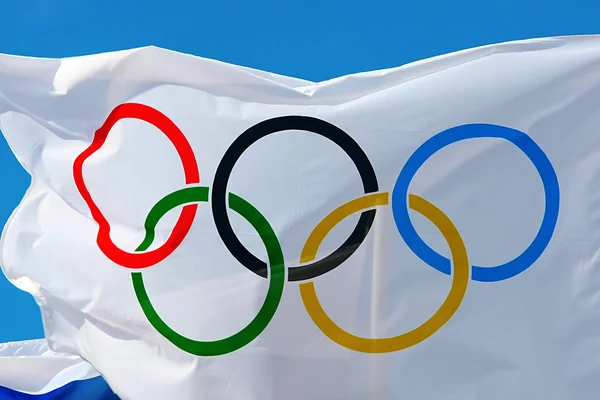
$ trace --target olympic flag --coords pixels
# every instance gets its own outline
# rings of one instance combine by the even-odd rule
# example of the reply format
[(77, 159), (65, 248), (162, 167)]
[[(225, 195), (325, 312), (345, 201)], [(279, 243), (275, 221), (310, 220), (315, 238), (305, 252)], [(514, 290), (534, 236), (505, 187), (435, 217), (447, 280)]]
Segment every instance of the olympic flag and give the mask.
[(427, 399), (590, 400), (600, 392), (600, 36), (534, 39), (471, 49), (383, 71), (366, 72), (315, 83), (151, 47), (64, 59), (40, 59), (0, 55), (0, 125), (13, 153), (32, 176), (31, 187), (5, 227), (1, 245), (1, 265), (13, 284), (34, 295), (42, 310), (48, 343), (54, 351), (79, 354), (93, 365), (122, 399), (348, 400)]

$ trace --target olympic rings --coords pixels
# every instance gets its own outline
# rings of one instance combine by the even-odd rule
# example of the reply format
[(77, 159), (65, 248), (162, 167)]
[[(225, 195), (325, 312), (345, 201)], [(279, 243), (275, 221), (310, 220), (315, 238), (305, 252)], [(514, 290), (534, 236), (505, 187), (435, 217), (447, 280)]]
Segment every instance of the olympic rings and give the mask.
[[(391, 204), (395, 222), (399, 232), (409, 247), (421, 260), (439, 271), (452, 276), (452, 286), (444, 303), (425, 323), (409, 332), (391, 338), (362, 338), (343, 330), (325, 312), (319, 301), (313, 281), (300, 283), (299, 288), (306, 310), (319, 329), (334, 342), (351, 350), (368, 353), (380, 353), (398, 351), (420, 343), (438, 331), (457, 311), (465, 295), (470, 279), (483, 282), (499, 281), (513, 277), (523, 272), (537, 260), (549, 244), (557, 223), (560, 201), (560, 190), (557, 176), (551, 163), (540, 147), (525, 133), (507, 127), (485, 124), (471, 124), (450, 128), (430, 138), (412, 154), (400, 172), (392, 193), (380, 192), (375, 172), (366, 154), (348, 134), (328, 122), (308, 116), (283, 116), (261, 122), (249, 128), (238, 137), (226, 152), (216, 170), (211, 197), (212, 212), (218, 233), (229, 251), (246, 268), (259, 276), (269, 279), (269, 286), (264, 303), (253, 320), (235, 335), (216, 341), (196, 341), (178, 334), (163, 321), (151, 303), (140, 272), (132, 272), (132, 284), (142, 310), (152, 326), (174, 345), (189, 353), (200, 356), (215, 356), (233, 352), (249, 344), (260, 335), (271, 321), (281, 301), (286, 280), (301, 281), (315, 278), (339, 266), (352, 255), (365, 239), (374, 221), (376, 207)], [(101, 128), (97, 130), (92, 144), (76, 158), (73, 167), (75, 183), (99, 228), (96, 241), (101, 251), (113, 262), (130, 269), (142, 269), (156, 264), (168, 256), (179, 246), (191, 227), (199, 202), (209, 202), (209, 188), (194, 186), (200, 179), (195, 156), (184, 135), (168, 117), (146, 105), (128, 103), (115, 108)], [(470, 138), (498, 138), (507, 140), (519, 148), (531, 161), (540, 175), (545, 193), (545, 213), (537, 235), (525, 250), (511, 261), (492, 267), (470, 266), (463, 239), (450, 219), (438, 208), (426, 200), (409, 192), (409, 186), (418, 169), (437, 151), (453, 143)], [(238, 196), (227, 191), (228, 181), (235, 165), (245, 150), (263, 137), (285, 130), (298, 130), (311, 132), (331, 140), (346, 152), (358, 170), (365, 194), (338, 207), (326, 216), (314, 229), (303, 247), (299, 266), (290, 267), (286, 274), (281, 246), (270, 224), (256, 208)], [(110, 225), (92, 199), (83, 180), (83, 162), (102, 146), (115, 123), (124, 118), (137, 118), (153, 124), (166, 135), (175, 147), (182, 161), (187, 186), (162, 198), (151, 210), (145, 222), (145, 238), (133, 254), (118, 248), (110, 239)], [(256, 229), (267, 250), (268, 265), (249, 252), (235, 235), (227, 213), (228, 207), (242, 216)], [(425, 216), (439, 229), (449, 245), (452, 262), (429, 247), (417, 233), (410, 219), (408, 207)], [(352, 233), (338, 249), (323, 259), (315, 261), (318, 249), (326, 236), (342, 220), (360, 211), (361, 216)], [(179, 206), (184, 206), (173, 231), (165, 243), (156, 250), (145, 252), (154, 242), (156, 225), (166, 213)]]
[(550, 161), (542, 150), (531, 138), (521, 131), (497, 125), (481, 124), (471, 124), (451, 128), (440, 133), (428, 140), (416, 150), (408, 160), (399, 175), (392, 194), (392, 208), (397, 227), (404, 240), (414, 253), (426, 263), (441, 272), (450, 275), (450, 263), (448, 259), (431, 249), (417, 233), (410, 219), (406, 205), (408, 190), (411, 181), (417, 171), (429, 157), (439, 150), (451, 144), (462, 140), (474, 138), (501, 138), (509, 141), (519, 148), (532, 162), (542, 179), (546, 198), (545, 205), (545, 213), (539, 231), (530, 245), (516, 258), (501, 265), (491, 267), (473, 266), (472, 279), (477, 281), (488, 282), (505, 280), (519, 274), (524, 271), (536, 261), (546, 248), (553, 234), (558, 219), (559, 207), (559, 188), (558, 179)]
[[(256, 229), (266, 248), (269, 261), (269, 288), (263, 305), (253, 320), (244, 328), (230, 337), (214, 341), (198, 341), (180, 335), (167, 325), (160, 317), (152, 305), (144, 285), (142, 273), (138, 272), (132, 273), (132, 281), (136, 295), (144, 313), (154, 328), (172, 343), (184, 351), (197, 356), (216, 356), (226, 354), (237, 350), (247, 345), (260, 335), (270, 322), (278, 307), (282, 296), (285, 282), (285, 276), (284, 259), (281, 247), (275, 233), (269, 223), (256, 208), (238, 196), (229, 194), (229, 205), (232, 209), (243, 217)], [(178, 206), (195, 202), (207, 202), (209, 189), (205, 187), (187, 187), (170, 194), (161, 199), (151, 210), (145, 222), (146, 237), (136, 251), (143, 251), (151, 245), (155, 235), (154, 230), (160, 219), (169, 211)]]
[(181, 159), (185, 175), (185, 184), (196, 184), (200, 182), (199, 171), (194, 152), (185, 136), (169, 118), (157, 110), (146, 105), (134, 103), (125, 103), (116, 107), (110, 114), (103, 125), (98, 129), (90, 146), (77, 157), (73, 165), (74, 180), (77, 188), (91, 212), (92, 217), (100, 227), (97, 236), (97, 243), (101, 251), (112, 261), (121, 266), (133, 269), (142, 269), (156, 264), (170, 255), (181, 243), (191, 228), (197, 208), (196, 204), (188, 205), (184, 207), (175, 225), (171, 234), (163, 245), (156, 249), (145, 253), (127, 253), (114, 244), (110, 236), (110, 225), (91, 197), (83, 178), (83, 163), (104, 144), (111, 129), (119, 120), (126, 118), (133, 118), (142, 120), (151, 124), (163, 132), (172, 143)]
[[(422, 214), (438, 227), (449, 245), (455, 270), (451, 288), (448, 296), (438, 311), (424, 323), (413, 330), (395, 337), (374, 339), (358, 337), (344, 330), (333, 322), (321, 306), (316, 293), (314, 282), (303, 283), (299, 285), (303, 302), (308, 313), (315, 324), (328, 338), (342, 346), (355, 351), (367, 353), (383, 353), (399, 351), (415, 345), (425, 340), (439, 330), (457, 311), (465, 295), (469, 280), (469, 264), (466, 249), (459, 233), (449, 218), (439, 209), (421, 197), (410, 194), (409, 199), (409, 204), (412, 209)], [(315, 258), (319, 246), (331, 230), (346, 217), (365, 208), (380, 205), (387, 205), (388, 199), (388, 193), (381, 193), (376, 195), (366, 196), (353, 200), (341, 206), (328, 215), (312, 232), (303, 249), (300, 262), (308, 262)]]
[[(367, 156), (357, 143), (345, 132), (332, 124), (316, 118), (304, 116), (286, 116), (271, 119), (261, 122), (249, 128), (236, 139), (226, 152), (217, 168), (214, 178), (212, 196), (212, 211), (217, 230), (223, 242), (234, 257), (244, 266), (259, 276), (266, 277), (266, 264), (248, 251), (236, 236), (229, 220), (225, 203), (228, 181), (234, 166), (245, 150), (262, 138), (271, 134), (287, 130), (298, 130), (311, 132), (329, 139), (346, 152), (355, 165), (361, 177), (365, 194), (379, 191), (375, 172)], [(363, 212), (354, 230), (344, 243), (330, 255), (311, 264), (295, 267), (289, 267), (288, 280), (293, 281), (312, 279), (332, 270), (341, 264), (354, 253), (367, 236), (375, 217), (375, 210)]]

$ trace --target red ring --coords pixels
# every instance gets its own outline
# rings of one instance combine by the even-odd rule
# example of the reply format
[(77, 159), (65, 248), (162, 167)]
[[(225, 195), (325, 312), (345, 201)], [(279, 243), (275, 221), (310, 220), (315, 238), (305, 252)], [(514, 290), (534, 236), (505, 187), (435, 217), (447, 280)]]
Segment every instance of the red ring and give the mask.
[(123, 118), (133, 118), (142, 120), (153, 125), (164, 133), (174, 146), (182, 162), (186, 184), (196, 184), (200, 182), (199, 170), (194, 153), (184, 134), (168, 117), (157, 110), (146, 105), (134, 103), (126, 103), (118, 106), (110, 113), (105, 122), (96, 132), (93, 140), (89, 147), (76, 158), (73, 165), (74, 180), (78, 190), (89, 208), (92, 216), (99, 226), (97, 238), (97, 243), (101, 251), (111, 260), (117, 264), (127, 268), (136, 269), (141, 269), (149, 267), (158, 263), (170, 255), (181, 243), (189, 231), (194, 220), (198, 204), (193, 204), (184, 206), (171, 234), (163, 245), (156, 249), (148, 252), (132, 253), (124, 251), (115, 245), (110, 237), (110, 225), (94, 202), (84, 182), (82, 169), (84, 161), (101, 148), (114, 124)]

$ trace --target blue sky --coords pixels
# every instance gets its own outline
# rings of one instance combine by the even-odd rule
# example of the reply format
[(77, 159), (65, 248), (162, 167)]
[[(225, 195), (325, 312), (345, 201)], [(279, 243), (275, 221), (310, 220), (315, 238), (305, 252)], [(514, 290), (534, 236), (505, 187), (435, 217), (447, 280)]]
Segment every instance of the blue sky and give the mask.
[[(600, 0), (361, 0), (242, 1), (222, 0), (144, 0), (0, 0), (0, 52), (43, 57), (59, 57), (101, 52), (148, 45), (155, 45), (233, 63), (316, 81), (350, 73), (396, 66), (420, 59), (465, 48), (510, 40), (559, 35), (600, 33)], [(21, 292), (0, 275), (0, 342), (43, 337), (43, 331), (38, 308), (30, 295)], [(0, 228), (4, 225), (29, 185), (29, 177), (15, 160), (3, 139), (0, 139)]]

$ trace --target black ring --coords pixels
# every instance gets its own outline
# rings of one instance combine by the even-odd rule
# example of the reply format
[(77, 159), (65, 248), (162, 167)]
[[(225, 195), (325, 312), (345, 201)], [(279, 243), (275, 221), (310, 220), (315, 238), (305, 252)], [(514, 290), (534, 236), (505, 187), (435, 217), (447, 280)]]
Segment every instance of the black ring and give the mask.
[[(282, 116), (263, 121), (249, 128), (236, 139), (225, 153), (215, 173), (212, 191), (211, 203), (213, 216), (217, 230), (223, 242), (232, 255), (245, 267), (263, 278), (267, 278), (267, 264), (248, 251), (235, 235), (227, 213), (227, 185), (232, 171), (236, 163), (244, 152), (253, 144), (264, 137), (280, 131), (289, 130), (309, 131), (324, 137), (335, 143), (346, 152), (355, 165), (361, 177), (365, 194), (379, 191), (376, 174), (367, 156), (355, 140), (338, 127), (317, 118), (305, 116)], [(352, 255), (365, 239), (374, 221), (376, 210), (369, 210), (361, 213), (358, 223), (349, 237), (339, 248), (330, 255), (322, 259), (309, 264), (288, 268), (288, 281), (299, 281), (315, 278), (332, 270), (341, 264)]]

